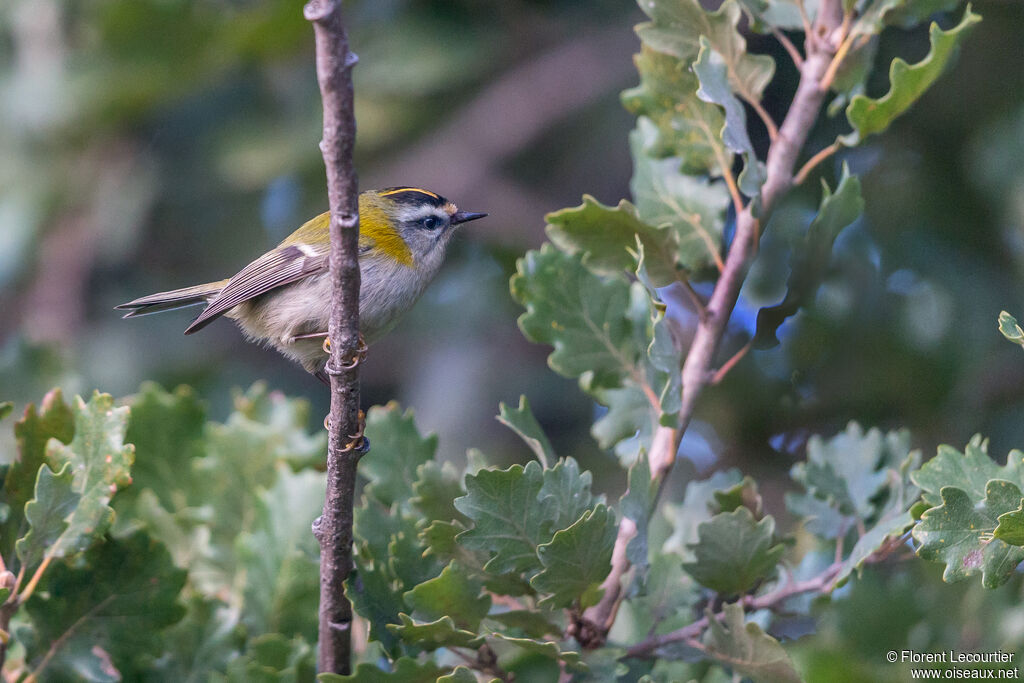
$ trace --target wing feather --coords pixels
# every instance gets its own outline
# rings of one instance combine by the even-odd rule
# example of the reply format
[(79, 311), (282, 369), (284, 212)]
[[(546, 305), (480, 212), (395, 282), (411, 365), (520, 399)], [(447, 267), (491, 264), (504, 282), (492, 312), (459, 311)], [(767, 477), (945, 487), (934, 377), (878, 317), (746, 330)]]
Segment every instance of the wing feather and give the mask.
[(279, 248), (265, 254), (248, 265), (231, 278), (220, 292), (186, 330), (184, 334), (191, 334), (201, 329), (218, 317), (239, 304), (279, 287), (296, 281), (327, 269), (328, 260), (326, 251), (305, 245), (293, 245)]

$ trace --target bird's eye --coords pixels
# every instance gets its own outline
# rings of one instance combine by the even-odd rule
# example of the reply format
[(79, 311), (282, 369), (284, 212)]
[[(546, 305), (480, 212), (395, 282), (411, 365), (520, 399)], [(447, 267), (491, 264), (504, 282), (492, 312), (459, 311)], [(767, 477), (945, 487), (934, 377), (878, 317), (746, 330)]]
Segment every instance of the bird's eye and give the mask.
[(422, 224), (425, 229), (429, 230), (433, 230), (437, 228), (440, 224), (440, 219), (434, 216), (427, 216), (422, 220)]

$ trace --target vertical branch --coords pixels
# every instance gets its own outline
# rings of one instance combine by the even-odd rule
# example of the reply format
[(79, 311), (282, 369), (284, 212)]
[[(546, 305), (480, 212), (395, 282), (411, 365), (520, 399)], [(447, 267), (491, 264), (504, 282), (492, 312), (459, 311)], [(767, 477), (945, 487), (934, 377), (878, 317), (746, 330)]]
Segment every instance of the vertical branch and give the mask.
[[(805, 56), (800, 65), (800, 81), (787, 115), (770, 145), (766, 162), (766, 179), (760, 190), (760, 202), (751, 202), (737, 212), (736, 235), (729, 248), (724, 267), (704, 311), (682, 366), (681, 410), (675, 428), (660, 427), (653, 439), (649, 456), (652, 479), (661, 485), (671, 472), (681, 440), (695, 413), (698, 397), (713, 378), (714, 357), (726, 330), (751, 263), (756, 255), (762, 228), (777, 205), (793, 186), (796, 161), (816, 121), (828, 88), (822, 81), (837, 49), (833, 35), (843, 20), (841, 0), (822, 0), (817, 19), (805, 37)], [(584, 612), (576, 631), (587, 635), (579, 642), (589, 648), (600, 646), (614, 622), (621, 599), (622, 579), (630, 567), (624, 553), (614, 553), (611, 572), (601, 586), (604, 592), (599, 603)], [(628, 543), (631, 537), (629, 530), (621, 526), (616, 541), (616, 550)]]
[(350, 52), (340, 9), (341, 0), (311, 0), (304, 8), (304, 17), (313, 23), (316, 46), (316, 68), (323, 104), (323, 136), (321, 147), (326, 167), (330, 213), (330, 275), (332, 286), (332, 305), (329, 327), (331, 354), (327, 367), (331, 385), (331, 399), (327, 469), (327, 488), (323, 511), (315, 530), (321, 549), (318, 669), (322, 672), (350, 673), (352, 607), (344, 593), (344, 583), (352, 567), (353, 504), (357, 464), (360, 453), (352, 447), (352, 435), (360, 434), (358, 366), (345, 360), (358, 357), (359, 333), (358, 315), (360, 276), (358, 261), (358, 183), (352, 160), (355, 131), (351, 71), (358, 58)]

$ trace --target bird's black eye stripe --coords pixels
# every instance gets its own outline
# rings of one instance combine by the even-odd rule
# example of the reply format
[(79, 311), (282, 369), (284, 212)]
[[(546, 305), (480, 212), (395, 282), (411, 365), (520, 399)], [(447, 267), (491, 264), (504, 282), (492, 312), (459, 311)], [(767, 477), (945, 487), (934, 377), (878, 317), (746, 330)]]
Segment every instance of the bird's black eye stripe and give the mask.
[(432, 216), (427, 216), (421, 220), (421, 223), (425, 229), (430, 230), (434, 230), (439, 226), (441, 222), (439, 218), (431, 215)]

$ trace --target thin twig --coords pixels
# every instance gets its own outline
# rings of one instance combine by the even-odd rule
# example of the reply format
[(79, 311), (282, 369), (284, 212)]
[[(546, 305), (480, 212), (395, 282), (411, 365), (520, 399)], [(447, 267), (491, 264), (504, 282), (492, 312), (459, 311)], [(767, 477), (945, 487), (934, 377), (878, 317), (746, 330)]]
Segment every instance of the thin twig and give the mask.
[[(793, 596), (810, 592), (825, 592), (842, 570), (842, 564), (838, 562), (832, 564), (816, 577), (803, 581), (790, 581), (773, 591), (760, 597), (746, 596), (740, 600), (746, 610), (753, 611), (775, 607)], [(650, 637), (628, 649), (625, 658), (643, 658), (651, 656), (660, 648), (676, 642), (690, 642), (698, 638), (710, 624), (709, 617), (705, 616), (684, 627), (663, 635)], [(724, 611), (713, 616), (717, 620), (724, 618)]]
[(822, 149), (810, 158), (800, 169), (794, 177), (794, 185), (801, 185), (803, 183), (814, 168), (840, 150), (843, 146), (839, 140), (836, 141)]
[(770, 140), (774, 141), (778, 135), (778, 128), (775, 122), (757, 99), (745, 95), (741, 95), (746, 102), (751, 106), (765, 125)]
[(319, 646), (318, 668), (322, 672), (350, 674), (352, 608), (344, 592), (344, 584), (352, 568), (352, 530), (356, 467), (361, 453), (351, 448), (351, 435), (360, 434), (358, 365), (345, 362), (357, 356), (359, 345), (359, 321), (358, 317), (360, 276), (358, 257), (359, 214), (358, 205), (358, 182), (351, 157), (356, 135), (351, 71), (358, 58), (350, 52), (341, 13), (340, 0), (311, 0), (304, 8), (304, 17), (313, 23), (316, 45), (316, 68), (323, 104), (323, 135), (321, 150), (325, 161), (330, 212), (330, 274), (332, 285), (330, 326), (331, 356), (326, 369), (331, 379), (331, 402), (327, 464), (327, 488), (322, 516), (315, 528), (321, 550), (320, 573)]
[(703, 319), (706, 315), (706, 304), (693, 287), (689, 280), (686, 278), (680, 278), (680, 282), (691, 301), (694, 306), (695, 311), (698, 315), (699, 319)]
[(804, 60), (796, 47), (790, 39), (780, 30), (776, 27), (772, 25), (771, 30), (773, 35), (788, 53), (795, 67), (799, 70), (802, 68)]
[(753, 339), (751, 339), (736, 353), (719, 368), (712, 377), (710, 382), (713, 386), (719, 384), (724, 378), (733, 368), (738, 363), (745, 357), (752, 347)]

